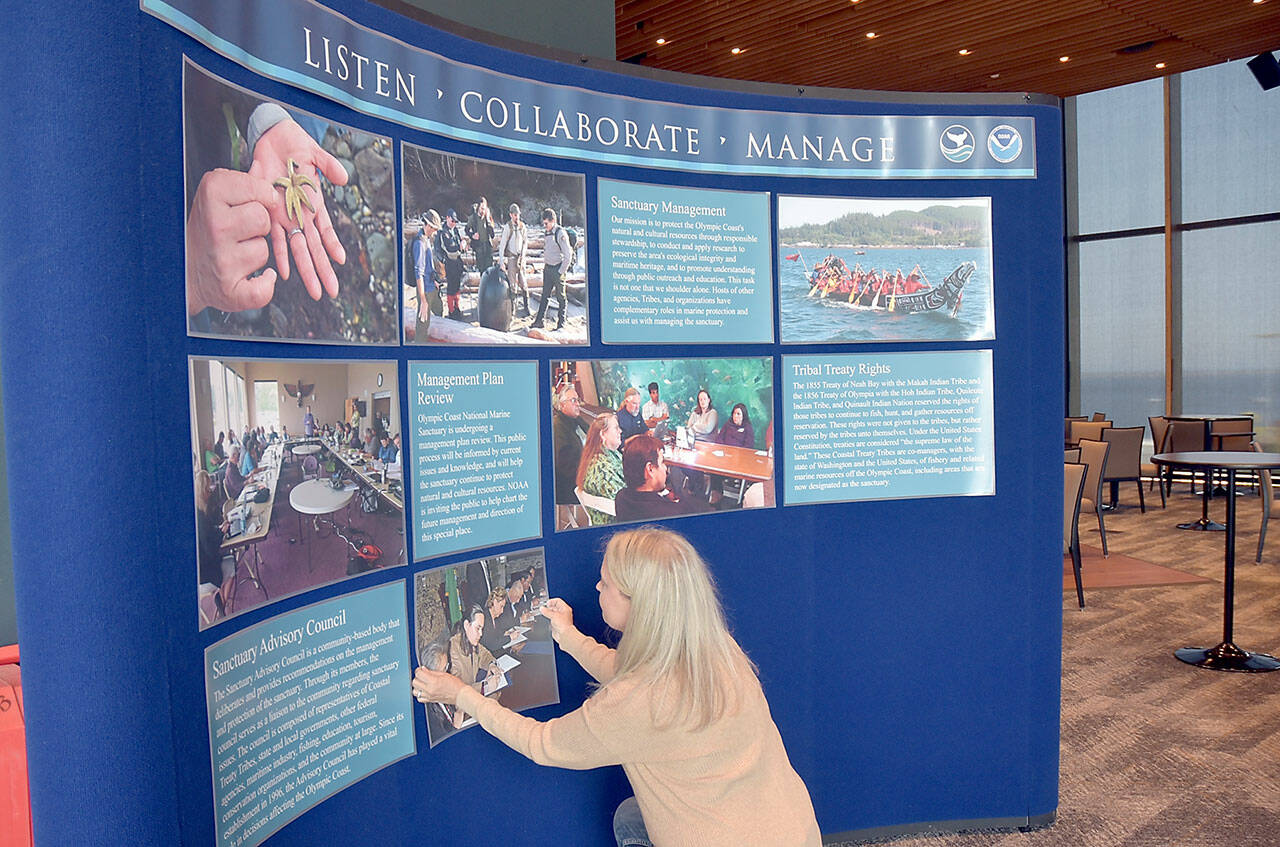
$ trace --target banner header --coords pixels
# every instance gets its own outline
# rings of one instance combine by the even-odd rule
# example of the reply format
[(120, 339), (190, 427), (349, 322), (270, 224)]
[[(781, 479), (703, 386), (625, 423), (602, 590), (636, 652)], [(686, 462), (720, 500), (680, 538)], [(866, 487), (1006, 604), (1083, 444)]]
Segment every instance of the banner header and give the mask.
[(735, 109), (646, 100), (516, 77), (444, 57), (375, 31), (310, 0), (281, 0), (252, 7), (212, 0), (141, 0), (141, 8), (214, 50), (260, 74), (344, 104), (352, 109), (420, 130), (498, 148), (585, 161), (711, 173), (856, 178), (1035, 178), (1035, 118), (1009, 115), (934, 116), (831, 114)]

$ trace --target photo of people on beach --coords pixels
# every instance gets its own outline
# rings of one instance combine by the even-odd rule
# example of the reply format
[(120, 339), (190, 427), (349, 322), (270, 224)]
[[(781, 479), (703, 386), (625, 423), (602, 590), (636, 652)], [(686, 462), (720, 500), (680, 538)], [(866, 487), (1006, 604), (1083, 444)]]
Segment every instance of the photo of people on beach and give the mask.
[(518, 167), (418, 147), (402, 144), (403, 196), (402, 320), (405, 343), (498, 345), (515, 344), (588, 344), (587, 265), (585, 178), (581, 175)]
[[(520, 711), (559, 702), (554, 652), (548, 619), (538, 613), (548, 596), (544, 551), (542, 547), (474, 560), (418, 573), (414, 581), (414, 612), (416, 665), (452, 674), (513, 710)], [(424, 703), (431, 748), (462, 729), (476, 725), (476, 719), (450, 704)]]
[(778, 258), (780, 334), (782, 344), (859, 342), (992, 340), (994, 336), (991, 211), (991, 198), (861, 198), (782, 196), (778, 198)]
[(398, 344), (394, 183), (391, 141), (270, 100), (215, 77), (188, 61), (184, 67), (185, 275), (188, 332), (192, 335), (312, 343), (394, 345)]
[(773, 415), (772, 359), (767, 357), (705, 359), (552, 361), (552, 398), (556, 531), (774, 506)]

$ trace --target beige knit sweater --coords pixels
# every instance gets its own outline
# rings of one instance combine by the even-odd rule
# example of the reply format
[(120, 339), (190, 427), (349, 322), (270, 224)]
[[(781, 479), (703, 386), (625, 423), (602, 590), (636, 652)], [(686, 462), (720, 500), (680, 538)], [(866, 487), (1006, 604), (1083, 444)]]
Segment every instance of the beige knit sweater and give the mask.
[[(763, 847), (818, 847), (822, 841), (807, 788), (791, 766), (759, 683), (742, 654), (733, 684), (733, 708), (720, 719), (701, 729), (655, 727), (652, 713), (653, 687), (634, 684), (624, 678), (600, 691), (571, 713), (544, 723), (516, 714), (468, 687), (460, 692), (456, 703), (501, 741), (539, 764), (575, 769), (621, 764), (630, 781), (653, 843), (658, 847), (734, 845), (759, 845)], [(575, 630), (561, 639), (561, 646), (598, 681), (606, 684), (614, 675), (616, 652)]]

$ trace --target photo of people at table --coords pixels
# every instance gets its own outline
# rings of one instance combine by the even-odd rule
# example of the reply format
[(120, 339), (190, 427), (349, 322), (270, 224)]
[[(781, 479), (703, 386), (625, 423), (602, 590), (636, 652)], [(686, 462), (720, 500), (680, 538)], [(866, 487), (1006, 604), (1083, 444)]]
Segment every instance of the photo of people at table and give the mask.
[(488, 344), (587, 344), (587, 266), (585, 177), (574, 174), (518, 167), (423, 148), (403, 143), (403, 327), (405, 343)]
[(185, 281), (188, 331), (194, 335), (351, 344), (396, 345), (398, 296), (394, 174), (391, 140), (277, 103), (211, 75), (188, 60), (183, 75), (184, 132), (183, 141), (186, 193)]
[(198, 601), (200, 628), (294, 594), (373, 570), (406, 563), (403, 482), (397, 364), (391, 361), (280, 360), (191, 357), (189, 365)]
[(772, 359), (744, 358), (670, 360), (569, 360), (552, 362), (551, 393), (557, 531), (774, 505), (773, 460)]
[[(416, 574), (414, 583), (416, 665), (451, 674), (516, 711), (557, 703), (559, 698), (549, 621), (537, 612), (548, 597), (544, 552), (539, 548), (469, 561)], [(430, 746), (476, 723), (474, 719), (454, 707), (438, 703), (425, 703)]]

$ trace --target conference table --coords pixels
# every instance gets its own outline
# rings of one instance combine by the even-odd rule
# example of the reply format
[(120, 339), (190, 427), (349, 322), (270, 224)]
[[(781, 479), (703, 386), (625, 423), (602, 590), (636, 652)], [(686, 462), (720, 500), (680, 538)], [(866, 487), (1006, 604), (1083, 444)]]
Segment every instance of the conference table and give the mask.
[(1185, 647), (1175, 651), (1176, 657), (1186, 663), (1214, 670), (1245, 672), (1265, 672), (1280, 669), (1280, 661), (1272, 656), (1242, 649), (1233, 642), (1233, 620), (1236, 526), (1235, 485), (1237, 472), (1280, 469), (1280, 454), (1237, 451), (1199, 451), (1155, 454), (1151, 461), (1158, 466), (1177, 467), (1208, 471), (1221, 470), (1226, 472), (1227, 482), (1224, 570), (1224, 620), (1222, 641), (1213, 648)]
[[(279, 465), (283, 455), (279, 444), (268, 446), (263, 454), (257, 475), (244, 486), (237, 501), (238, 507), (245, 508), (244, 531), (234, 536), (225, 537), (220, 548), (223, 553), (230, 553), (235, 557), (237, 572), (243, 562), (247, 576), (237, 578), (237, 582), (248, 582), (262, 592), (264, 599), (269, 599), (269, 595), (261, 579), (262, 560), (257, 544), (269, 535), (279, 472)], [(265, 488), (269, 492), (265, 502), (254, 502), (255, 494)], [(244, 561), (244, 553), (251, 548), (252, 561)], [(228, 612), (232, 604), (228, 597)]]
[(723, 476), (735, 477), (753, 481), (767, 481), (773, 478), (773, 459), (766, 451), (721, 444), (709, 441), (695, 441), (692, 447), (686, 448), (669, 445), (663, 447), (663, 457), (666, 464)]
[(398, 511), (404, 512), (402, 476), (401, 465), (390, 466), (384, 474), (379, 462), (369, 454), (351, 449), (327, 445), (328, 452), (355, 477), (359, 484), (374, 490), (378, 495)]

